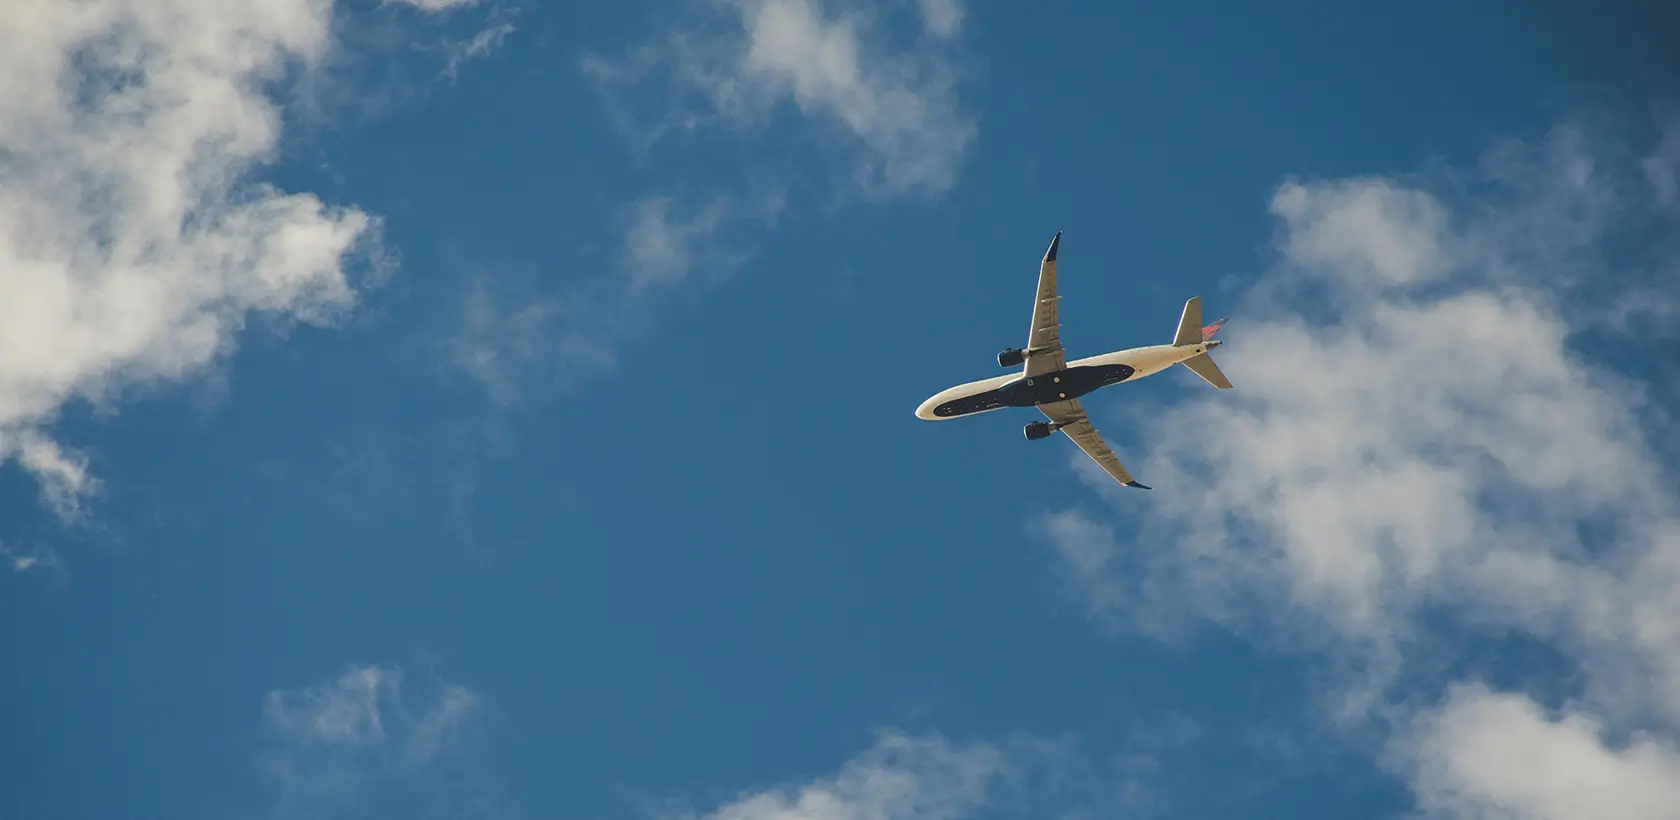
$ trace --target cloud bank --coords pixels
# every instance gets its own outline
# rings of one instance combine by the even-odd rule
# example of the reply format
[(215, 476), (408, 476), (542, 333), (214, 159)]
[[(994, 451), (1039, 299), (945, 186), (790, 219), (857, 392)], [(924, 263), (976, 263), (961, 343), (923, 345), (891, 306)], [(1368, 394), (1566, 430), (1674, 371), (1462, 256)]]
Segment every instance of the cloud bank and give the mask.
[[(1155, 476), (1157, 519), (1128, 544), (1099, 515), (1068, 509), (1034, 523), (1054, 545), (1063, 576), (1095, 618), (1113, 628), (1171, 633), (1204, 618), (1299, 649), (1327, 652), (1344, 683), (1330, 713), (1347, 724), (1380, 726), (1390, 741), (1382, 756), (1415, 785), (1421, 809), (1444, 816), (1481, 818), (1680, 817), (1680, 550), (1680, 476), (1659, 455), (1672, 409), (1646, 386), (1674, 363), (1652, 355), (1608, 356), (1602, 352), (1674, 350), (1670, 327), (1616, 321), (1632, 291), (1655, 316), (1672, 312), (1680, 291), (1643, 287), (1641, 271), (1680, 270), (1662, 168), (1667, 142), (1630, 165), (1585, 127), (1565, 125), (1535, 144), (1506, 144), (1471, 172), (1284, 182), (1271, 199), (1280, 257), (1240, 316), (1221, 362), (1239, 389), (1211, 396), (1196, 388), (1169, 414), (1134, 418), (1151, 449), (1139, 473)], [(1473, 657), (1500, 641), (1520, 641), (1555, 654), (1565, 673), (1540, 675)]]

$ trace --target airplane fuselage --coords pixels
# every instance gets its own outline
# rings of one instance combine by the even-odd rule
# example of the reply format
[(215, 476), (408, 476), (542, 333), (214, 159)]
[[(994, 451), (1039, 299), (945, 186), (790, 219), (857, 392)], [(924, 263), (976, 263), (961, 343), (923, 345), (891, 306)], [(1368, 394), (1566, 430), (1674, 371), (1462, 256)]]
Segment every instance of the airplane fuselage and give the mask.
[(1018, 372), (955, 386), (932, 396), (917, 408), (916, 417), (926, 420), (947, 420), (1009, 407), (1031, 407), (1078, 398), (1103, 387), (1151, 375), (1219, 346), (1219, 340), (1209, 340), (1198, 344), (1146, 346), (1113, 352), (1066, 363), (1063, 369), (1027, 377)]

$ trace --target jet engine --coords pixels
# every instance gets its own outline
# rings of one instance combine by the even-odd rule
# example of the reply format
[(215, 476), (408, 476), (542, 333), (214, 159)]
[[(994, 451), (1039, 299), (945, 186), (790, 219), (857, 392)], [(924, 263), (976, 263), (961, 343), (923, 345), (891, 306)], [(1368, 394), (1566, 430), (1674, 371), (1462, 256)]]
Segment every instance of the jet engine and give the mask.
[(1025, 437), (1029, 440), (1037, 440), (1046, 438), (1056, 432), (1057, 428), (1048, 422), (1039, 421), (1026, 424), (1024, 428)]
[(1023, 350), (1010, 348), (1003, 351), (997, 355), (997, 359), (999, 366), (1005, 368), (1018, 366), (1022, 364), (1024, 360), (1024, 354)]

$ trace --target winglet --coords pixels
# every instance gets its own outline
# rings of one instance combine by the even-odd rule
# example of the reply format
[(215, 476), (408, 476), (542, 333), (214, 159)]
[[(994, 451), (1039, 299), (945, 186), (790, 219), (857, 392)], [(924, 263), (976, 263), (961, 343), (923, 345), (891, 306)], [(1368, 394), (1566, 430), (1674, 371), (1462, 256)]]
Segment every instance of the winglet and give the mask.
[(1125, 486), (1148, 490), (1152, 489), (1151, 487), (1144, 485), (1134, 480), (1127, 483)]
[(1057, 259), (1059, 244), (1062, 232), (1058, 231), (1055, 235), (1044, 258), (1045, 262), (1055, 262)]

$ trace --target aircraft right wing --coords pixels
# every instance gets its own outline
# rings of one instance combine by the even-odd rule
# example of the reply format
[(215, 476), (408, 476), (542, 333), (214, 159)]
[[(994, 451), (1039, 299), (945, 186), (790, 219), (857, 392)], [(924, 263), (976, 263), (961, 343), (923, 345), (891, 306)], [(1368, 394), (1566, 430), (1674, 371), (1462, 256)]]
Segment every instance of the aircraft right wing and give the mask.
[(1033, 377), (1060, 370), (1065, 367), (1065, 355), (1059, 339), (1058, 304), (1056, 265), (1061, 232), (1057, 232), (1042, 261), (1027, 348), (1024, 377)]
[(1100, 466), (1123, 485), (1141, 489), (1152, 489), (1136, 481), (1123, 466), (1117, 456), (1105, 442), (1095, 427), (1089, 422), (1084, 409), (1078, 399), (1062, 401), (1039, 405), (1039, 409), (1054, 423), (1061, 425), (1059, 429)]

